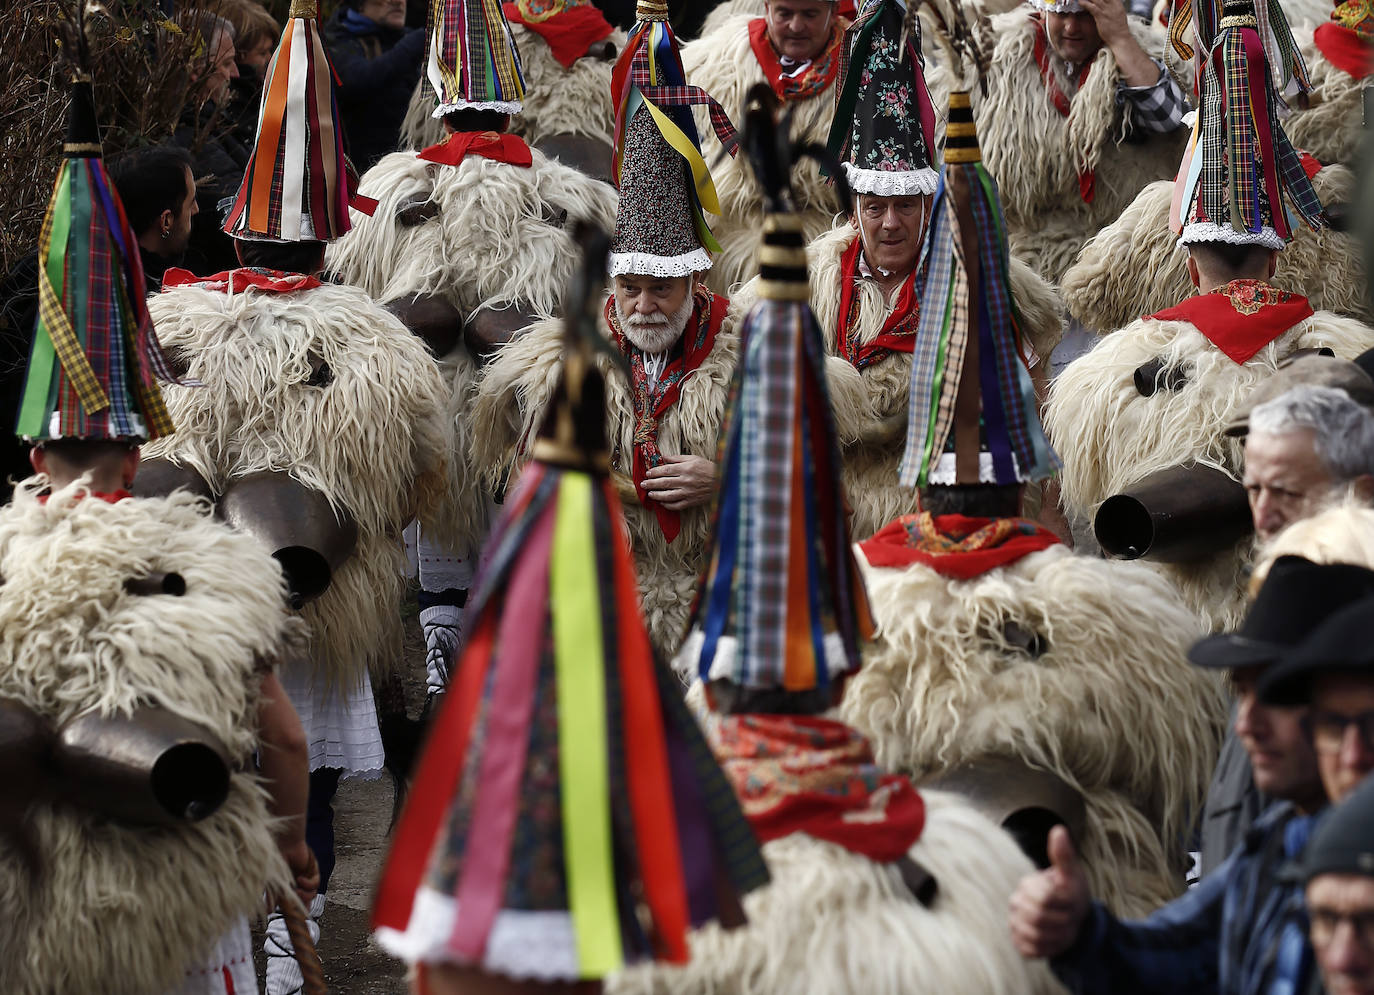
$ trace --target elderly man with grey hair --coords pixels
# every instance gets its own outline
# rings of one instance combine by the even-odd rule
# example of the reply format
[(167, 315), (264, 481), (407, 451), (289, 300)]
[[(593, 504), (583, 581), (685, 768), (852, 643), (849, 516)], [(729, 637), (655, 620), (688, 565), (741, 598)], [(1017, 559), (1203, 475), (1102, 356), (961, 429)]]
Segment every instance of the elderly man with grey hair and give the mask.
[(1246, 442), (1244, 480), (1258, 538), (1267, 541), (1290, 523), (1308, 517), (1332, 501), (1348, 496), (1367, 503), (1374, 499), (1374, 413), (1351, 398), (1345, 391), (1326, 386), (1302, 385), (1252, 410)]

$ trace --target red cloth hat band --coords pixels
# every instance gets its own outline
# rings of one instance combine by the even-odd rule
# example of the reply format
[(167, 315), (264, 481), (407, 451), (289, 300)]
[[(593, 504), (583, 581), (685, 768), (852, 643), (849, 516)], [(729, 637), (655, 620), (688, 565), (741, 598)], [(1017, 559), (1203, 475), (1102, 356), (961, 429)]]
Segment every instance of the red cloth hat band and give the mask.
[(1011, 564), (1028, 555), (1059, 543), (1058, 536), (1030, 521), (1017, 518), (992, 519), (947, 515), (936, 518), (923, 512), (899, 517), (859, 545), (871, 566), (899, 568), (919, 563), (950, 579), (970, 579)]

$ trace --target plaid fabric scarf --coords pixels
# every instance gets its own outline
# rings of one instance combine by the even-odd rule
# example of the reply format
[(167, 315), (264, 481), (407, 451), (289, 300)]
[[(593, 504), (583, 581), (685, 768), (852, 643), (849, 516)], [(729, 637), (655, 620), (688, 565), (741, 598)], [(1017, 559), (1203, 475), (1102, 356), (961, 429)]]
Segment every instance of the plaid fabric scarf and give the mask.
[(647, 470), (664, 462), (658, 446), (658, 420), (678, 401), (685, 378), (698, 368), (710, 353), (728, 308), (728, 300), (698, 286), (694, 292), (695, 307), (680, 341), (682, 349), (667, 365), (654, 385), (650, 387), (643, 354), (624, 334), (614, 296), (608, 299), (605, 308), (605, 318), (615, 343), (628, 359), (631, 372), (631, 391), (635, 420), (633, 439), (632, 480), (641, 503), (652, 510), (667, 541), (673, 542), (681, 530), (681, 514), (665, 508), (646, 493), (643, 484)]
[(793, 76), (786, 76), (779, 57), (767, 36), (767, 22), (765, 18), (755, 18), (749, 24), (749, 37), (752, 50), (770, 85), (781, 102), (809, 99), (831, 87), (837, 78), (842, 57), (841, 44), (848, 21), (835, 13), (830, 35), (825, 48), (804, 71)]

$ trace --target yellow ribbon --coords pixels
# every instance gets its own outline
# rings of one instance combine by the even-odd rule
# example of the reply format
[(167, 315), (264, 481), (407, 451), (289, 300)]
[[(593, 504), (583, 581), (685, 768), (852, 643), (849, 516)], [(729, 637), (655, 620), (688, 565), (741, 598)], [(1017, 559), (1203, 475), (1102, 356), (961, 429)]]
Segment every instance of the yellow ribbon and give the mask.
[(721, 215), (717, 193), (705, 161), (692, 142), (678, 126), (646, 97), (643, 101), (668, 144), (685, 159), (691, 169), (699, 200), (703, 208), (713, 214)]

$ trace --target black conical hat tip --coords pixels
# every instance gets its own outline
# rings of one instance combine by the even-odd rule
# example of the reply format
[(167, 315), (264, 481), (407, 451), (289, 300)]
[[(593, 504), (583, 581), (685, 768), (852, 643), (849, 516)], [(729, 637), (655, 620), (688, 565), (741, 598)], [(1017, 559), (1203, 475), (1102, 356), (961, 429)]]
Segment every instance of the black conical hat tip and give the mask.
[(67, 133), (63, 148), (64, 155), (68, 158), (101, 157), (102, 151), (92, 83), (88, 80), (77, 80), (72, 84)]

